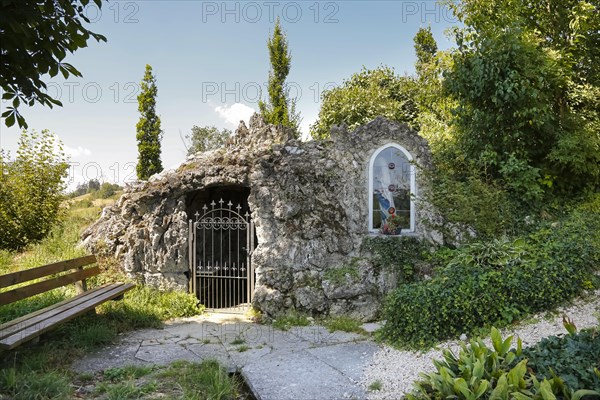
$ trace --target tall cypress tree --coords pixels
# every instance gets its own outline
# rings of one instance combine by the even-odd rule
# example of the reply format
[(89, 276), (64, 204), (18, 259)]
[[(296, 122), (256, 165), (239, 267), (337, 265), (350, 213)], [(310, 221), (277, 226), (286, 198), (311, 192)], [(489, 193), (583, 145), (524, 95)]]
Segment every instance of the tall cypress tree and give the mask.
[(152, 175), (161, 172), (163, 169), (160, 157), (161, 151), (161, 144), (162, 134), (160, 118), (156, 113), (156, 100), (157, 92), (156, 79), (152, 72), (152, 66), (146, 65), (145, 73), (141, 85), (141, 91), (137, 98), (138, 100), (138, 109), (141, 115), (139, 121), (136, 126), (137, 132), (136, 136), (138, 144), (138, 154), (137, 175), (139, 180), (146, 180)]
[(297, 132), (299, 121), (299, 116), (295, 111), (295, 101), (289, 98), (289, 91), (286, 85), (285, 81), (290, 70), (291, 60), (291, 56), (285, 34), (282, 29), (279, 19), (277, 19), (272, 37), (269, 37), (267, 44), (271, 66), (271, 70), (269, 71), (268, 92), (269, 104), (263, 101), (259, 101), (259, 106), (260, 112), (266, 122), (277, 125), (281, 125), (295, 129)]

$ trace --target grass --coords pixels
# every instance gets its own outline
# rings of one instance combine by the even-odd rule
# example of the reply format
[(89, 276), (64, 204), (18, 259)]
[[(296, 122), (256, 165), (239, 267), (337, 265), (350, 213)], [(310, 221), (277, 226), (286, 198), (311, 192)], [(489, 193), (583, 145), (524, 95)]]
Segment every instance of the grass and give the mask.
[(377, 380), (376, 380), (369, 385), (368, 388), (369, 391), (379, 391), (381, 390), (383, 386), (381, 381)]
[(238, 336), (230, 343), (233, 345), (237, 345), (244, 344), (245, 342), (245, 340)]
[[(124, 300), (105, 303), (97, 309), (97, 314), (92, 313), (81, 316), (45, 334), (38, 344), (28, 343), (4, 355), (0, 361), (0, 393), (7, 393), (11, 399), (53, 399), (72, 398), (72, 372), (68, 369), (72, 361), (93, 349), (111, 343), (120, 332), (149, 327), (160, 327), (163, 320), (199, 314), (202, 310), (194, 296), (180, 292), (163, 292), (140, 285), (126, 293)], [(82, 231), (99, 217), (102, 206), (107, 205), (109, 200), (103, 199), (91, 200), (83, 196), (70, 200), (62, 223), (58, 224), (45, 239), (38, 243), (31, 245), (21, 252), (0, 251), (0, 274), (27, 269), (50, 263), (85, 255), (87, 251), (77, 246)], [(0, 323), (8, 321), (58, 302), (75, 294), (75, 288), (71, 285), (7, 305), (0, 306)], [(131, 386), (127, 381), (115, 386), (107, 383), (106, 398), (116, 399), (137, 398), (153, 388), (151, 382)], [(118, 263), (109, 259), (99, 259), (98, 264), (103, 272), (100, 276), (88, 280), (88, 286), (92, 287), (108, 282), (128, 279), (120, 272)], [(139, 379), (134, 376), (125, 380)]]
[(47, 399), (70, 399), (72, 394), (72, 389), (69, 378), (61, 373), (52, 371), (48, 372), (41, 372), (21, 370), (14, 368), (0, 370), (0, 393), (7, 394), (9, 399), (18, 400)]
[(285, 331), (292, 327), (303, 326), (309, 326), (311, 323), (307, 316), (294, 311), (273, 320), (272, 325), (276, 328)]
[(367, 333), (362, 327), (362, 322), (347, 316), (340, 316), (336, 317), (332, 317), (324, 319), (322, 323), (330, 332), (339, 331), (356, 333), (366, 335)]
[(182, 398), (189, 400), (203, 400), (207, 399), (216, 400), (232, 399), (238, 397), (240, 385), (240, 382), (235, 379), (230, 377), (226, 370), (215, 360), (205, 360), (200, 363), (192, 363), (185, 361), (177, 361), (173, 363), (164, 371), (159, 374), (165, 387), (179, 387), (182, 392)]
[(244, 352), (250, 349), (250, 347), (244, 344), (245, 345), (242, 345), (236, 348), (236, 351), (240, 352)]

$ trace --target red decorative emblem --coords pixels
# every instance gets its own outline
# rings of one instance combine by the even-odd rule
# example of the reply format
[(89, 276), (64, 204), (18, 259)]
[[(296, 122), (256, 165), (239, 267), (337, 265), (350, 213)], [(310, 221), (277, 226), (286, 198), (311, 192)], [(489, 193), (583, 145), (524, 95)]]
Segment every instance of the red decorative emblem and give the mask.
[(388, 187), (388, 190), (391, 192), (395, 192), (397, 188), (396, 185), (392, 184), (391, 183)]
[(389, 207), (391, 208), (387, 208), (389, 209), (387, 210), (390, 215), (394, 215), (395, 213), (395, 208), (393, 207)]

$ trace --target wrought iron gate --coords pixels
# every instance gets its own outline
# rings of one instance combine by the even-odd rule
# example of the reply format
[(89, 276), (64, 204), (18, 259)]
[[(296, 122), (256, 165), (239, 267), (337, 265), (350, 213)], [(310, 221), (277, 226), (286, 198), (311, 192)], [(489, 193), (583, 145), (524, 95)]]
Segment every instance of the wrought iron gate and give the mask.
[(196, 220), (189, 220), (190, 282), (190, 292), (195, 293), (201, 304), (205, 305), (209, 309), (229, 309), (233, 311), (242, 311), (251, 303), (254, 291), (254, 269), (251, 262), (251, 255), (255, 245), (254, 224), (251, 219), (249, 212), (242, 214), (242, 206), (238, 204), (234, 209), (231, 201), (226, 203), (222, 200), (202, 206), (202, 213), (198, 212), (194, 214)]

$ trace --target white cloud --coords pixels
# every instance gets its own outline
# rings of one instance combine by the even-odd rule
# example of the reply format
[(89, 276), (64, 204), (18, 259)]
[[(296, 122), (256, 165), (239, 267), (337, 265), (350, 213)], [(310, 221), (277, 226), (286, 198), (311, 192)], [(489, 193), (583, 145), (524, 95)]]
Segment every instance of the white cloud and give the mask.
[(215, 111), (220, 117), (235, 127), (237, 127), (240, 121), (243, 120), (248, 125), (249, 118), (255, 113), (254, 109), (241, 103), (235, 103), (230, 106), (216, 106)]
[(65, 145), (64, 148), (65, 153), (69, 156), (74, 158), (82, 156), (89, 156), (93, 153), (88, 149), (81, 146), (78, 146), (75, 148)]

